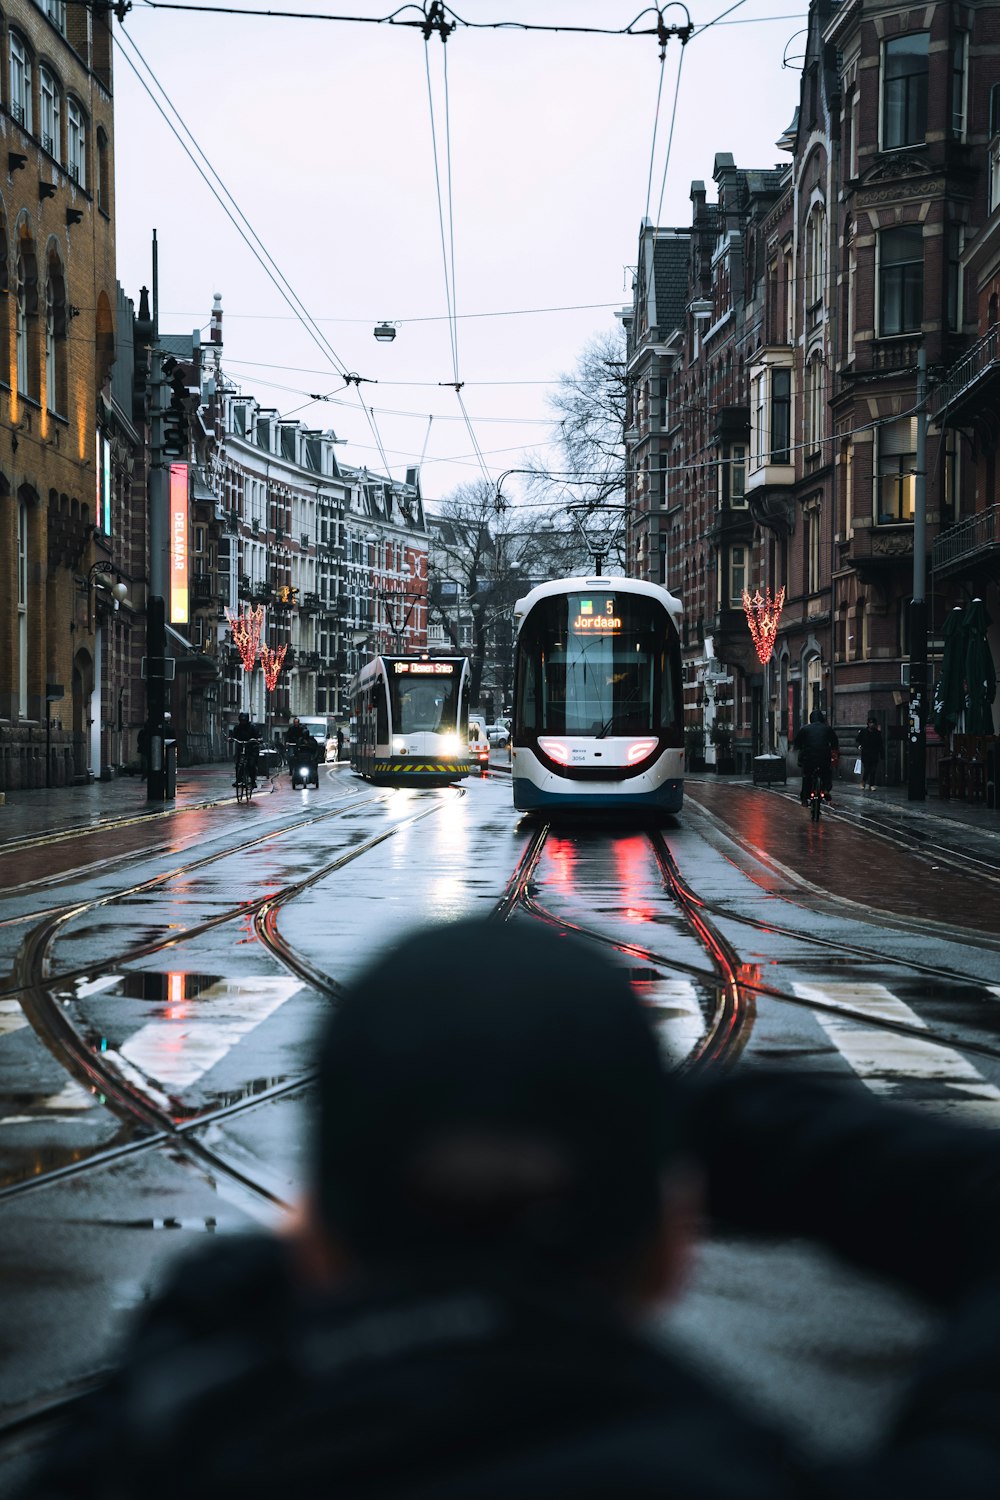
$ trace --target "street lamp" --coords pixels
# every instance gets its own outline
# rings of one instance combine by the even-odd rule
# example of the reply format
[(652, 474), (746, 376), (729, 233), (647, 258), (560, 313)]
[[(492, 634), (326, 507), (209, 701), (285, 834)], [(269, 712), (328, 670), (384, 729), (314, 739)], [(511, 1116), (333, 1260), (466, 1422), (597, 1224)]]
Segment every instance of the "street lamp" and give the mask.
[(397, 331), (397, 325), (391, 322), (383, 320), (376, 324), (373, 331), (375, 339), (382, 343), (390, 343), (395, 339)]
[[(94, 593), (97, 588), (101, 588), (112, 596), (115, 610), (128, 598), (128, 586), (122, 574), (116, 566), (107, 560), (100, 560), (92, 565), (87, 576), (86, 585), (88, 600), (88, 630), (93, 631)], [(113, 584), (107, 581), (103, 575), (109, 578), (114, 575), (115, 580)]]

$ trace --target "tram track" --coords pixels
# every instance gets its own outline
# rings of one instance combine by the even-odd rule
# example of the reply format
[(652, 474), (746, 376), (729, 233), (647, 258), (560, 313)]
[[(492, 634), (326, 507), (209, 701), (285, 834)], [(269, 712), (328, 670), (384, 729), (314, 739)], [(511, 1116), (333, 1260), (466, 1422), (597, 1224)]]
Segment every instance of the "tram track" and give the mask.
[[(139, 959), (195, 938), (226, 923), (252, 916), (269, 951), (291, 972), (330, 998), (341, 992), (337, 982), (320, 971), (277, 934), (273, 916), (280, 907), (330, 875), (344, 869), (403, 830), (436, 813), (443, 804), (436, 798), (430, 805), (396, 821), (276, 893), (255, 897), (191, 927), (79, 970), (52, 972), (50, 961), (52, 947), (64, 923), (90, 909), (86, 904), (52, 914), (28, 935), (15, 958), (16, 990), (29, 1023), (71, 1078), (101, 1098), (127, 1129), (141, 1131), (141, 1138), (89, 1152), (85, 1158), (0, 1187), (0, 1199), (18, 1195), (70, 1175), (79, 1175), (118, 1159), (170, 1143), (187, 1146), (205, 1161), (207, 1149), (196, 1139), (195, 1131), (304, 1088), (314, 1077), (309, 1071), (230, 1105), (199, 1111), (186, 1109), (182, 1100), (165, 1099), (158, 1089), (143, 1088), (131, 1071), (118, 1066), (113, 1054), (96, 1051), (74, 1022), (60, 992), (71, 981), (124, 968)], [(258, 1188), (243, 1170), (210, 1151), (212, 1169), (223, 1172), (252, 1192)], [(131, 893), (117, 893), (94, 904), (106, 905)], [(278, 1203), (271, 1190), (260, 1184), (261, 1196)], [(219, 854), (194, 863), (198, 866), (224, 856)]]
[[(753, 978), (715, 919), (739, 922), (752, 930), (778, 932), (842, 952), (852, 946), (736, 916), (699, 896), (684, 878), (662, 833), (643, 834), (662, 877), (665, 896), (675, 905), (701, 946), (706, 964), (686, 963), (656, 947), (629, 942), (588, 922), (551, 910), (539, 868), (552, 828), (547, 823), (535, 828), (491, 916), (498, 921), (541, 920), (577, 937), (616, 949), (622, 956), (718, 988), (718, 1000), (701, 1041), (685, 1065), (693, 1069), (734, 1063), (751, 1035), (758, 997), (856, 1019), (865, 1025), (1000, 1058), (1000, 1048), (970, 1045), (927, 1028), (908, 1027), (895, 1021), (793, 995)], [(316, 1075), (309, 1070), (260, 1092), (182, 1118), (145, 1097), (133, 1080), (116, 1079), (115, 1106), (142, 1134), (0, 1190), (1, 1201), (156, 1150), (174, 1150), (196, 1167), (222, 1177), (280, 1213), (292, 1207), (283, 1196), (201, 1137), (209, 1130), (308, 1089)], [(256, 936), (280, 964), (322, 995), (335, 1001), (342, 987), (281, 934), (280, 911), (311, 886), (351, 864), (411, 824), (432, 815), (440, 802), (384, 828), (303, 878), (160, 941), (130, 950), (113, 961), (116, 968), (251, 913)], [(93, 975), (96, 967), (51, 973), (51, 949), (63, 921), (88, 909), (79, 903), (67, 914), (62, 908), (48, 914), (21, 947), (16, 995), (26, 992), (72, 1027), (56, 992), (58, 985)], [(9, 1441), (31, 1426), (68, 1411), (95, 1381), (80, 1390), (69, 1387), (42, 1410), (16, 1413), (0, 1427), (0, 1440)], [(88, 1087), (112, 1080), (82, 1034), (60, 1036), (57, 1044), (98, 1069)], [(247, 848), (302, 826), (301, 822), (248, 841)], [(224, 858), (230, 849), (191, 863), (191, 869)], [(100, 897), (100, 905), (127, 898), (129, 891)], [(314, 822), (346, 811), (342, 808), (303, 821)], [(152, 879), (156, 883), (189, 870), (183, 868)], [(899, 964), (927, 971), (933, 967), (899, 960)], [(935, 971), (954, 979), (952, 969)], [(141, 893), (148, 881), (130, 889)]]

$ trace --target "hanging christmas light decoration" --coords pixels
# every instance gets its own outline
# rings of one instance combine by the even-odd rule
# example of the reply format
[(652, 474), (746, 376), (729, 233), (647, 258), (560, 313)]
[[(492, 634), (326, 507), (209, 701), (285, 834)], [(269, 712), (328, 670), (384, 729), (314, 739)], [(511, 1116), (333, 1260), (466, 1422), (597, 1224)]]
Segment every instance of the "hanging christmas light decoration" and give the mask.
[(768, 586), (763, 596), (758, 588), (752, 597), (747, 589), (743, 589), (742, 602), (753, 641), (760, 662), (765, 665), (772, 656), (779, 622), (785, 597), (785, 589), (783, 585), (773, 597)]
[(248, 673), (252, 672), (257, 655), (264, 619), (264, 609), (261, 604), (252, 609), (245, 608), (237, 616), (227, 606), (225, 612), (233, 638), (239, 652), (244, 670)]
[(259, 655), (264, 674), (266, 691), (273, 691), (276, 686), (282, 667), (288, 647), (284, 644), (276, 648), (261, 647)]

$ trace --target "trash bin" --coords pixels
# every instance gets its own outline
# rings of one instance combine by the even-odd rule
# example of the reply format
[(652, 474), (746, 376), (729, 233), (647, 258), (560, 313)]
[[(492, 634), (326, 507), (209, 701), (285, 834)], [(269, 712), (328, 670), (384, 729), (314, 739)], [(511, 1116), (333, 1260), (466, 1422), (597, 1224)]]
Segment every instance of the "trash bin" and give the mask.
[(164, 739), (163, 744), (164, 799), (175, 799), (176, 793), (177, 742), (173, 739)]
[(787, 783), (786, 757), (778, 754), (764, 754), (753, 757), (752, 778), (753, 784)]

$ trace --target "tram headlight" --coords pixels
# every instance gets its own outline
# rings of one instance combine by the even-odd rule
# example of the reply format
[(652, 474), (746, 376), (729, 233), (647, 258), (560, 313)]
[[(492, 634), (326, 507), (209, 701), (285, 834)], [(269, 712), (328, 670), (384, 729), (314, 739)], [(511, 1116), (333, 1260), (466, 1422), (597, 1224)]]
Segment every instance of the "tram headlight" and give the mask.
[(446, 755), (457, 755), (460, 750), (460, 741), (457, 734), (447, 734), (442, 737), (441, 744), (442, 753)]
[(403, 737), (394, 737), (392, 741), (392, 750), (394, 754), (406, 754), (406, 746)]

